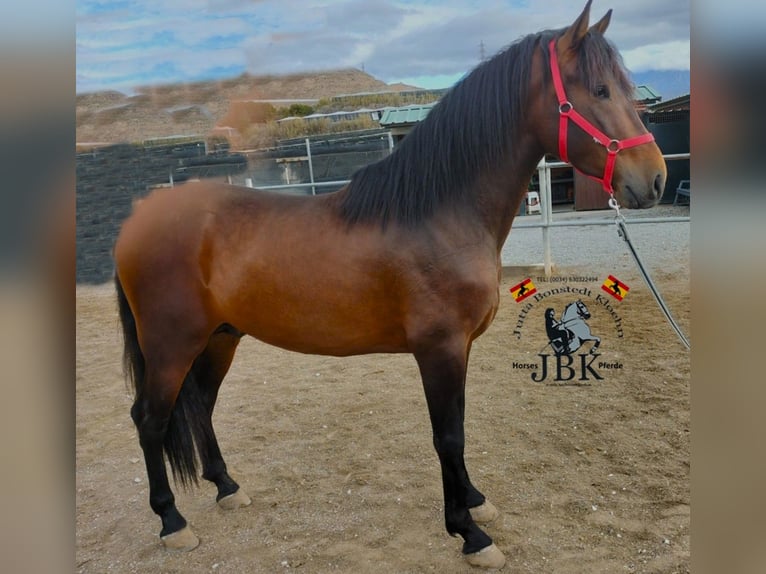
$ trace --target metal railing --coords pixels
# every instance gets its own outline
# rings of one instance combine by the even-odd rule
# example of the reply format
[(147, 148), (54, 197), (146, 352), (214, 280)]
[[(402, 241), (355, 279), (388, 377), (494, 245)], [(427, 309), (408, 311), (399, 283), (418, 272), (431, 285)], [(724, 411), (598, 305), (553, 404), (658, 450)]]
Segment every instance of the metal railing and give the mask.
[[(258, 187), (258, 189), (271, 190), (280, 190), (306, 187), (311, 189), (311, 194), (316, 196), (316, 188), (319, 186), (345, 185), (349, 180), (342, 181), (316, 182), (314, 176), (314, 163), (312, 153), (312, 143), (310, 137), (305, 137), (301, 144), (291, 144), (287, 146), (292, 148), (301, 147), (305, 148), (305, 155), (292, 158), (294, 160), (301, 160), (307, 162), (309, 173), (309, 182), (302, 184), (286, 184), (258, 186), (253, 186), (251, 178), (245, 178), (245, 185), (249, 187)], [(390, 131), (384, 134), (378, 133), (363, 135), (357, 135), (352, 138), (338, 134), (338, 137), (329, 136), (325, 139), (337, 142), (352, 139), (356, 141), (363, 139), (382, 139), (386, 137), (388, 153), (392, 153), (394, 148), (394, 141)], [(248, 150), (242, 153), (248, 153)]]
[[(546, 277), (551, 275), (552, 265), (550, 229), (554, 227), (606, 225), (614, 225), (614, 220), (610, 218), (589, 218), (585, 219), (554, 221), (553, 217), (551, 183), (551, 168), (572, 167), (568, 162), (546, 162), (544, 157), (537, 166), (540, 192), (541, 222), (527, 222), (514, 219), (512, 228), (517, 229), (542, 228), (544, 258), (543, 265)], [(347, 184), (350, 180), (335, 181), (263, 186), (258, 186), (259, 189), (270, 190), (276, 190), (294, 188), (311, 188), (312, 194), (316, 194), (316, 187), (323, 186), (333, 186), (339, 188)], [(626, 222), (632, 224), (663, 223), (682, 223), (691, 221), (689, 216), (668, 216), (661, 217), (626, 218)], [(663, 158), (667, 161), (690, 159), (690, 153), (681, 153), (677, 154), (664, 154)], [(310, 146), (307, 139), (306, 146)], [(253, 183), (248, 180), (248, 184)]]

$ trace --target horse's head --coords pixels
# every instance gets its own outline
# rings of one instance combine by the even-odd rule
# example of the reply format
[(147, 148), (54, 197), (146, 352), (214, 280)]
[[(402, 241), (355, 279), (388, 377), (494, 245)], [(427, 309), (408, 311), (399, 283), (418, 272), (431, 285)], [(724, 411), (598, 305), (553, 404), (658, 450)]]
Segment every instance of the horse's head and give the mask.
[(537, 123), (544, 127), (539, 133), (545, 151), (573, 164), (580, 171), (602, 182), (605, 191), (613, 192), (622, 206), (633, 208), (647, 208), (656, 204), (663, 192), (667, 173), (662, 154), (636, 113), (633, 100), (633, 85), (629, 80), (617, 50), (603, 37), (611, 16), (611, 10), (593, 26), (589, 26), (590, 0), (583, 11), (572, 25), (554, 36), (551, 41), (541, 47), (545, 52), (540, 69), (544, 76), (539, 86), (545, 96), (539, 99), (535, 111), (544, 119)]
[(586, 305), (581, 300), (577, 300), (574, 304), (575, 304), (577, 311), (578, 316), (584, 319), (590, 319), (591, 315)]

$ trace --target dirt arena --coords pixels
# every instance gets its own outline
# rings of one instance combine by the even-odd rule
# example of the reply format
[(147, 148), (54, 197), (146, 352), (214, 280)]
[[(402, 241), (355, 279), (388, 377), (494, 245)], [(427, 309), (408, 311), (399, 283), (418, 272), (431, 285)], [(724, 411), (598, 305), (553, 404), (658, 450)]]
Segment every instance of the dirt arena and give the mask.
[[(149, 507), (147, 478), (137, 435), (128, 414), (132, 400), (121, 373), (121, 340), (112, 285), (77, 288), (76, 569), (82, 573), (217, 573), (340, 572), (359, 573), (474, 572), (460, 557), (461, 540), (448, 537), (443, 526), (440, 469), (432, 444), (426, 406), (414, 360), (410, 355), (375, 355), (342, 359), (293, 354), (244, 338), (218, 400), (214, 423), (230, 472), (254, 501), (250, 507), (227, 513), (216, 506), (214, 486), (206, 483), (188, 493), (176, 488), (177, 504), (202, 542), (192, 553), (165, 552), (158, 538), (160, 522)], [(468, 372), (466, 462), (474, 482), (498, 508), (502, 515), (485, 529), (508, 558), (504, 571), (516, 573), (689, 573), (690, 359), (636, 272), (623, 271), (618, 278), (632, 288), (621, 303), (599, 289), (610, 269), (558, 269), (554, 275), (569, 282), (536, 282), (539, 294), (565, 285), (589, 291), (582, 296), (593, 316), (587, 323), (601, 339), (600, 356), (593, 365), (601, 380), (575, 362), (576, 374), (571, 380), (533, 382), (532, 369), (518, 368), (518, 363), (540, 363), (546, 345), (543, 312), (553, 306), (558, 317), (575, 294), (552, 294), (537, 303), (520, 319), (523, 303), (514, 302), (508, 288), (537, 271), (507, 269), (501, 287), (501, 305), (493, 325), (474, 345)], [(652, 274), (672, 311), (688, 336), (690, 324), (688, 265)], [(599, 360), (621, 368), (598, 368)], [(599, 300), (609, 300), (613, 314)]]

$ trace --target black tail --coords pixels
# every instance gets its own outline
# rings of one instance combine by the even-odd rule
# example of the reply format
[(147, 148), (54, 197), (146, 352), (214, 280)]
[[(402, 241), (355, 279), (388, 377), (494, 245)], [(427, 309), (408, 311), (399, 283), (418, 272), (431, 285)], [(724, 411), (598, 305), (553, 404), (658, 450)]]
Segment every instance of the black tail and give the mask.
[[(212, 427), (210, 412), (205, 402), (197, 381), (200, 370), (199, 360), (194, 362), (182, 385), (169, 419), (163, 445), (175, 481), (180, 483), (185, 487), (198, 483), (197, 468), (197, 452), (202, 457), (206, 457), (208, 443), (215, 440)], [(115, 274), (115, 280), (120, 318), (123, 332), (124, 343), (123, 358), (123, 368), (126, 378), (132, 385), (136, 401), (134, 410), (144, 395), (145, 369), (145, 359), (138, 340), (135, 318), (126, 297), (118, 276)]]
[(123, 371), (127, 381), (131, 384), (136, 398), (141, 394), (145, 375), (145, 361), (138, 340), (135, 318), (126, 297), (118, 276), (115, 273), (115, 283), (117, 294), (119, 313), (123, 334), (124, 347), (123, 352)]

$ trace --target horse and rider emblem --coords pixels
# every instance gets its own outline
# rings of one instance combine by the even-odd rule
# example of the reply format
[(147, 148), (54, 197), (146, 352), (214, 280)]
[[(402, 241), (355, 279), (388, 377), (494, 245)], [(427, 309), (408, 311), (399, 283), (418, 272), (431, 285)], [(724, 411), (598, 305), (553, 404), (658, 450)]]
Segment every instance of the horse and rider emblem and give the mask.
[(589, 350), (590, 354), (596, 354), (601, 339), (591, 333), (590, 327), (586, 321), (591, 315), (586, 305), (580, 299), (565, 306), (560, 320), (556, 319), (554, 308), (547, 308), (545, 312), (545, 326), (550, 345), (556, 356), (569, 355), (575, 352), (587, 341), (596, 341)]

